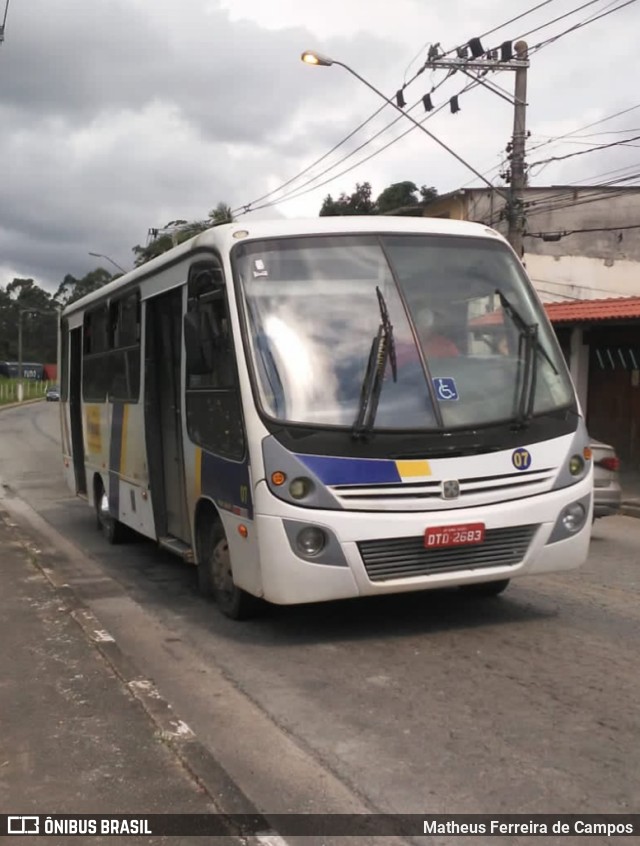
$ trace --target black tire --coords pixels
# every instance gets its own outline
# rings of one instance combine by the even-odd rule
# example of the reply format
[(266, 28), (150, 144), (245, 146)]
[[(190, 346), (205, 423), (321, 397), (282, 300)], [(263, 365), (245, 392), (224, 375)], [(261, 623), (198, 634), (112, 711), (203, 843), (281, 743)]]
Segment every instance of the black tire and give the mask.
[(126, 539), (127, 529), (121, 522), (111, 516), (108, 509), (108, 498), (101, 483), (96, 488), (95, 508), (96, 512), (96, 521), (97, 527), (102, 533), (107, 542), (112, 545), (120, 544)]
[(497, 596), (502, 593), (506, 589), (510, 582), (509, 578), (501, 580), (494, 581), (463, 586), (462, 590), (466, 593), (477, 596), (490, 597)]
[(200, 593), (204, 596), (214, 599), (223, 614), (231, 619), (242, 620), (255, 616), (260, 611), (261, 601), (237, 586), (233, 581), (229, 549), (224, 528), (220, 520), (216, 520), (207, 532), (202, 544), (201, 559), (198, 568), (198, 584)]

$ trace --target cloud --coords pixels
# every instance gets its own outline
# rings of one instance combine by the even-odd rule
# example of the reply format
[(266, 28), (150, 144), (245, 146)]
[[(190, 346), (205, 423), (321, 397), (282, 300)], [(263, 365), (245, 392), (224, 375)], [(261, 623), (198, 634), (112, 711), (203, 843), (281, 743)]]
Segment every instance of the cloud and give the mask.
[[(202, 219), (220, 200), (238, 208), (274, 190), (328, 151), (380, 106), (380, 99), (340, 67), (310, 68), (298, 61), (301, 50), (314, 47), (347, 63), (389, 95), (424, 62), (426, 45), (437, 40), (447, 49), (532, 8), (529, 0), (520, 0), (507, 8), (497, 0), (456, 0), (427, 4), (420, 0), (289, 0), (69, 0), (32, 0), (10, 6), (5, 43), (0, 46), (0, 161), (3, 173), (0, 212), (0, 284), (5, 285), (16, 275), (30, 277), (53, 290), (66, 273), (81, 275), (96, 266), (88, 251), (105, 253), (124, 266), (132, 265), (131, 246), (146, 242), (147, 230), (177, 218)], [(634, 67), (638, 10), (634, 5), (533, 54), (529, 73), (528, 120), (532, 145), (635, 103), (634, 77), (619, 70)], [(404, 119), (343, 162), (339, 161), (397, 116), (389, 107), (356, 135), (288, 188), (294, 198), (259, 215), (315, 216), (326, 193), (352, 192), (356, 182), (370, 181), (376, 195), (392, 182), (408, 179), (446, 191), (475, 181), (472, 173), (417, 130), (381, 150), (410, 126)], [(508, 103), (480, 87), (460, 97), (461, 113), (451, 116), (446, 103), (469, 81), (458, 73), (432, 93), (435, 105), (446, 105), (426, 126), (489, 179), (496, 179), (512, 129), (513, 110)], [(548, 165), (534, 184), (573, 180), (632, 163), (634, 149), (615, 148), (609, 153), (587, 155)], [(569, 9), (554, 3), (485, 38), (485, 47), (518, 36)], [(412, 114), (422, 118), (421, 96), (441, 82), (445, 73), (426, 71), (406, 89), (407, 102), (418, 104)], [(528, 38), (531, 45), (607, 7), (606, 0)], [(640, 113), (596, 129), (626, 128), (640, 123)], [(563, 142), (535, 153), (544, 157), (578, 149)], [(490, 78), (512, 92), (514, 75), (505, 73)], [(334, 163), (337, 167), (308, 185), (303, 184)], [(615, 45), (616, 61), (603, 61), (609, 45)], [(341, 178), (321, 184), (343, 170)]]

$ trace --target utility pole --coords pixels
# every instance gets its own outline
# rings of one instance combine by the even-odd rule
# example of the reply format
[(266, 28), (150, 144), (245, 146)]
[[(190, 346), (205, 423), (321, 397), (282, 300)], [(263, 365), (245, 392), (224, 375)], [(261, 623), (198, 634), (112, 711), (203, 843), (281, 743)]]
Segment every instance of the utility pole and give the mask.
[[(526, 186), (526, 173), (525, 162), (527, 70), (529, 66), (528, 47), (526, 41), (519, 41), (512, 47), (511, 42), (504, 42), (498, 50), (485, 51), (476, 37), (459, 50), (456, 58), (440, 55), (437, 47), (432, 48), (423, 68), (459, 71), (507, 101), (514, 106), (513, 136), (508, 149), (511, 153), (510, 185), (505, 212), (508, 223), (507, 238), (520, 258), (523, 254), (524, 214), (524, 190)], [(488, 71), (508, 70), (515, 71), (515, 85), (513, 101), (484, 78)], [(450, 98), (452, 112), (458, 110), (457, 98)], [(429, 109), (433, 107), (429, 98)]]
[(17, 386), (18, 390), (17, 397), (20, 404), (23, 400), (23, 361), (22, 363), (23, 355), (23, 325), (22, 318), (25, 311), (24, 309), (19, 309), (18, 328), (18, 384)]
[[(525, 151), (526, 130), (527, 63), (516, 68), (515, 74), (514, 119), (511, 149), (511, 185), (509, 206), (507, 211), (508, 215), (508, 239), (518, 256), (522, 258), (523, 254), (524, 214), (524, 190), (526, 186)], [(520, 41), (514, 45), (517, 58), (526, 62), (528, 57), (528, 46), (526, 42)]]

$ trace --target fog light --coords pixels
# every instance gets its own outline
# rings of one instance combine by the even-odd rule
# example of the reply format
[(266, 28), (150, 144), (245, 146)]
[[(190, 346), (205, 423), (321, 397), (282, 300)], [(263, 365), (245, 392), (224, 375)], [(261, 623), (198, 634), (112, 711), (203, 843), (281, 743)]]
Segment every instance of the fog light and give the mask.
[(289, 488), (289, 492), (292, 498), (299, 500), (303, 499), (312, 491), (313, 487), (311, 480), (305, 477), (300, 477), (291, 481)]
[(567, 506), (563, 511), (561, 517), (562, 523), (565, 529), (571, 533), (576, 533), (583, 527), (586, 519), (586, 510), (582, 504), (578, 503)]
[(584, 459), (580, 455), (576, 454), (571, 457), (569, 461), (569, 470), (572, 476), (577, 476), (583, 472), (585, 465)]
[(312, 557), (319, 554), (325, 546), (326, 542), (326, 535), (324, 531), (317, 527), (308, 526), (302, 529), (298, 534), (296, 540), (297, 545), (301, 553), (306, 556)]

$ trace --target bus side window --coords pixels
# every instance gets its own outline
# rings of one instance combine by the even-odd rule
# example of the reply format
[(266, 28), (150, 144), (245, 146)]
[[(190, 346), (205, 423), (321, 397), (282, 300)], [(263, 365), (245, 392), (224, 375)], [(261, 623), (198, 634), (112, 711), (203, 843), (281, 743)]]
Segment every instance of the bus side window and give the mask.
[(237, 372), (231, 326), (222, 271), (218, 262), (206, 261), (191, 266), (188, 283), (188, 304), (184, 322), (186, 358), (186, 399), (188, 432), (194, 442), (213, 452), (236, 458), (241, 457), (244, 451), (244, 440), (237, 384)]

